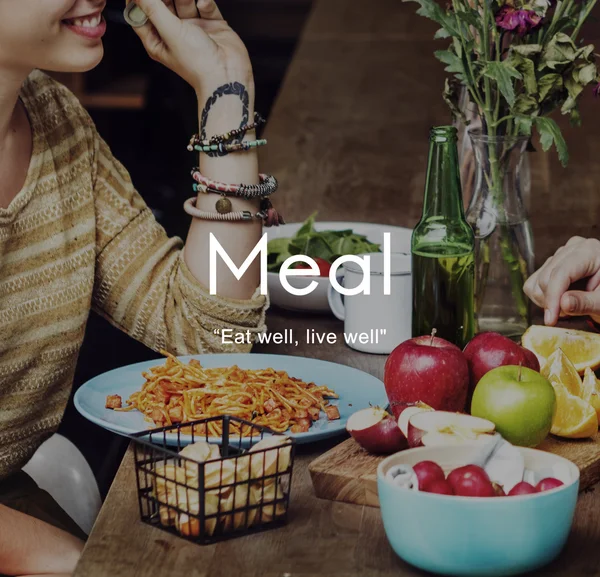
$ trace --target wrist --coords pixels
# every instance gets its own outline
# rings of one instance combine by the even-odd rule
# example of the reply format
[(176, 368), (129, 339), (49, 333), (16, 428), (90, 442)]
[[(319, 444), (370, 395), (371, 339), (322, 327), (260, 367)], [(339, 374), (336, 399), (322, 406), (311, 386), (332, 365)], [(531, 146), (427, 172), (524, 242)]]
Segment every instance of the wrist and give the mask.
[(238, 83), (243, 86), (248, 95), (249, 104), (254, 110), (255, 90), (255, 85), (253, 76), (251, 71), (246, 72), (234, 73), (217, 77), (213, 77), (200, 83), (193, 87), (195, 91), (199, 106), (201, 110), (206, 104), (209, 99), (222, 87), (229, 84)]

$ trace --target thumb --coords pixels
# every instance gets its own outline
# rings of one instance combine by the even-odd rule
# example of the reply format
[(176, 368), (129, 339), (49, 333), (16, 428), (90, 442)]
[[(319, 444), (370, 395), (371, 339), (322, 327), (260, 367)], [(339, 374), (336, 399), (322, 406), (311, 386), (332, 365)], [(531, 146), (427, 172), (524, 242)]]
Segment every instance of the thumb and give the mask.
[[(168, 43), (178, 35), (181, 23), (178, 17), (169, 10), (162, 0), (134, 0), (137, 5), (143, 10), (148, 17), (150, 23), (154, 26), (161, 37)], [(146, 25), (140, 29), (140, 32), (150, 25), (146, 24)]]
[(582, 291), (568, 291), (561, 296), (560, 307), (565, 314), (572, 316), (591, 315), (600, 315), (600, 293), (594, 291), (590, 292)]

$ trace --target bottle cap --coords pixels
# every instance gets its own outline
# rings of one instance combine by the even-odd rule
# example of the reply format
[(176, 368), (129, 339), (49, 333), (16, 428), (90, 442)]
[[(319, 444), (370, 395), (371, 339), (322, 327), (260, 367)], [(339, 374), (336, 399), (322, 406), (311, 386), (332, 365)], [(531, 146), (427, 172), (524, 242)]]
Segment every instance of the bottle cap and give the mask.
[(138, 5), (131, 1), (124, 9), (123, 15), (127, 23), (134, 28), (144, 26), (148, 21), (148, 17)]

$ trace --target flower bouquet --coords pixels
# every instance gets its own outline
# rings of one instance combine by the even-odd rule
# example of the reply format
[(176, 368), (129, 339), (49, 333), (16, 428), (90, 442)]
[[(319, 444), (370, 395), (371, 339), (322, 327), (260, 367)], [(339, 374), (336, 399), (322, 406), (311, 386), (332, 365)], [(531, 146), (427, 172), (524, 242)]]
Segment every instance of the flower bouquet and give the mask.
[[(475, 119), (469, 131), (477, 167), (473, 196), (466, 215), (476, 235), (476, 307), (480, 330), (496, 330), (510, 336), (519, 336), (529, 324), (529, 307), (522, 286), (534, 267), (531, 229), (520, 193), (522, 160), (525, 151), (532, 148), (531, 139), (534, 132), (539, 133), (541, 146), (546, 151), (554, 145), (563, 166), (568, 163), (568, 150), (559, 126), (549, 115), (559, 109), (575, 126), (579, 124), (578, 98), (587, 86), (596, 84), (596, 92), (600, 91), (599, 74), (595, 61), (594, 46), (580, 41), (580, 33), (597, 0), (564, 0), (552, 3), (547, 0), (453, 0), (444, 8), (434, 0), (410, 0), (420, 4), (418, 14), (428, 17), (441, 26), (434, 38), (450, 40), (450, 47), (434, 52), (452, 75), (445, 83), (444, 97), (454, 115), (466, 124)], [(466, 91), (471, 107), (466, 107), (459, 96)]]

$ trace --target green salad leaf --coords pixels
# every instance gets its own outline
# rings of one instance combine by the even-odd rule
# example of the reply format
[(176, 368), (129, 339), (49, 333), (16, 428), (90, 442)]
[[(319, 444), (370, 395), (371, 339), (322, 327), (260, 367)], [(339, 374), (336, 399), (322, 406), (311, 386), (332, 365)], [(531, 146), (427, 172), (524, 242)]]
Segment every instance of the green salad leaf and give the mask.
[(268, 242), (268, 272), (278, 272), (283, 262), (291, 256), (304, 255), (314, 258), (321, 258), (331, 263), (343, 255), (353, 255), (376, 252), (380, 252), (380, 245), (371, 242), (363, 235), (355, 234), (351, 229), (336, 231), (316, 231), (314, 227), (316, 212), (306, 220), (294, 236), (290, 238), (276, 238)]

